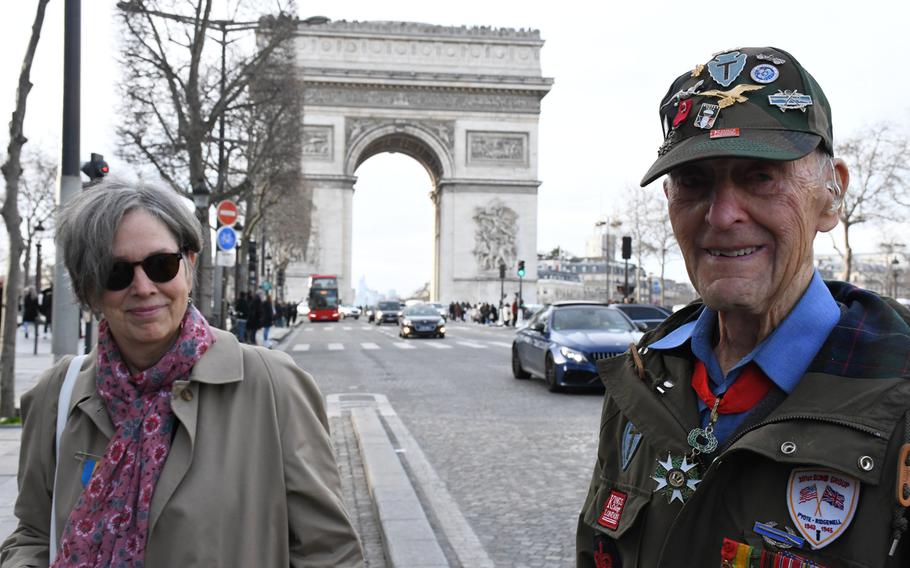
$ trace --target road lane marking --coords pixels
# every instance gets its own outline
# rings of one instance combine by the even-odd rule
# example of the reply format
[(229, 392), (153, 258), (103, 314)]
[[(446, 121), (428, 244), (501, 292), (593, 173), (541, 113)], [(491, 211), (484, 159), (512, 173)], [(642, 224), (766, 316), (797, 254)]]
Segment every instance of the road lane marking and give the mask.
[(367, 331), (371, 329), (372, 329), (372, 327), (368, 325), (361, 326), (361, 330)]
[(377, 345), (377, 344), (369, 342), (365, 343), (361, 343), (361, 347), (366, 350), (376, 350), (381, 348)]
[(477, 349), (486, 349), (486, 346), (481, 344), (469, 341), (457, 341), (458, 344), (461, 345)]
[(351, 331), (352, 329), (352, 327), (350, 326), (346, 326), (342, 328), (344, 332), (345, 331)]
[(425, 344), (433, 348), (440, 349), (451, 349), (451, 345), (448, 345), (443, 343), (432, 341), (434, 342), (428, 342)]
[(302, 343), (301, 344), (297, 344), (293, 346), (292, 350), (296, 352), (303, 351), (308, 351), (310, 348), (310, 344), (306, 344)]
[(398, 341), (392, 343), (394, 346), (400, 349), (415, 349), (415, 346), (410, 344)]
[(493, 341), (489, 341), (490, 344), (493, 345), (506, 348), (512, 348), (512, 343)]
[(315, 328), (313, 327), (306, 327), (303, 329), (307, 332), (311, 332), (314, 331)]
[(329, 343), (327, 347), (331, 351), (344, 350), (344, 345), (340, 343)]

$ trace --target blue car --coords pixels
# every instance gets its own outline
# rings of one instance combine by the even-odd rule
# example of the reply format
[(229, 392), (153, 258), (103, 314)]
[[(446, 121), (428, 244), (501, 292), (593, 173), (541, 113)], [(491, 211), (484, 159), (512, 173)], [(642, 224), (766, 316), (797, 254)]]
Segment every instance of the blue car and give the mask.
[(601, 303), (587, 302), (559, 302), (546, 307), (533, 316), (525, 327), (517, 331), (512, 347), (512, 369), (515, 379), (526, 379), (534, 375), (544, 378), (550, 391), (555, 392), (571, 387), (582, 388), (602, 388), (594, 364), (599, 360), (621, 355), (629, 349), (629, 345), (638, 342), (642, 335), (644, 325), (637, 325), (619, 310)]

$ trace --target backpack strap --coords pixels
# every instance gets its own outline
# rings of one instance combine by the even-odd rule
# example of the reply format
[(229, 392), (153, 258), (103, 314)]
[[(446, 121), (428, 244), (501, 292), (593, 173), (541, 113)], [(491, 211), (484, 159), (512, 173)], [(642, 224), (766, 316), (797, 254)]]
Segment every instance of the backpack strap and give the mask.
[(59, 468), (61, 439), (68, 417), (68, 411), (77, 376), (86, 355), (77, 355), (70, 362), (59, 394), (57, 410), (55, 454), (56, 454), (54, 480), (50, 524), (50, 542), (49, 546), (50, 562), (52, 565), (57, 553), (56, 520), (56, 490), (57, 472)]

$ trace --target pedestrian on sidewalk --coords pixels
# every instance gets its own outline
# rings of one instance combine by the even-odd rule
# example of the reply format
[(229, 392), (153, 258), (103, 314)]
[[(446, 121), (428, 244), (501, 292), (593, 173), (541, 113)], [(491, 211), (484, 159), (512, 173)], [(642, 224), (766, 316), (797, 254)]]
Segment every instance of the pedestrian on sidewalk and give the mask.
[(48, 331), (51, 329), (52, 317), (53, 295), (53, 291), (52, 286), (42, 290), (42, 295), (40, 308), (40, 312), (44, 319), (44, 326), (43, 337), (47, 338)]
[(262, 316), (262, 301), (260, 295), (262, 291), (252, 294), (252, 299), (249, 306), (249, 310), (250, 314), (247, 323), (247, 343), (253, 345), (257, 345), (257, 333), (261, 326)]
[(18, 476), (17, 527), (0, 548), (0, 566), (47, 566), (50, 553), (52, 566), (294, 566), (351, 567), (363, 565), (362, 550), (344, 507), (322, 397), (312, 377), (298, 368), (287, 354), (240, 344), (231, 333), (212, 328), (190, 301), (195, 263), (202, 246), (202, 228), (181, 196), (167, 188), (143, 184), (126, 185), (109, 179), (75, 197), (59, 214), (57, 242), (79, 303), (101, 315), (97, 344), (78, 369), (59, 444), (53, 436), (61, 387), (72, 358), (64, 358), (42, 376), (37, 386), (22, 398), (23, 433)]
[(29, 286), (26, 290), (22, 303), (22, 326), (27, 340), (29, 336), (29, 327), (34, 326), (36, 337), (38, 333), (38, 320), (40, 309), (39, 301), (34, 287)]
[(275, 312), (270, 294), (263, 294), (261, 295), (261, 323), (263, 330), (263, 344), (268, 347), (269, 345), (269, 336), (270, 330), (274, 322)]

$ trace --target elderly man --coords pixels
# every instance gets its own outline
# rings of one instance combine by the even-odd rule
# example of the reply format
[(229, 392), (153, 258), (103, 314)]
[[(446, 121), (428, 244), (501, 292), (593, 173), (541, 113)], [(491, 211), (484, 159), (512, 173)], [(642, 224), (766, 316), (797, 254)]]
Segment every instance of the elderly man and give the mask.
[(814, 268), (812, 244), (817, 232), (834, 229), (849, 179), (845, 163), (833, 157), (830, 105), (817, 82), (789, 53), (769, 47), (724, 51), (676, 79), (660, 106), (665, 139), (642, 185), (668, 174), (664, 184), (669, 216), (691, 280), (702, 298), (669, 318), (625, 357), (601, 362), (598, 369), (606, 388), (597, 463), (577, 531), (577, 566), (610, 567), (905, 567), (910, 565), (910, 537), (905, 536), (910, 494), (910, 313), (892, 301), (842, 282), (824, 282)]

